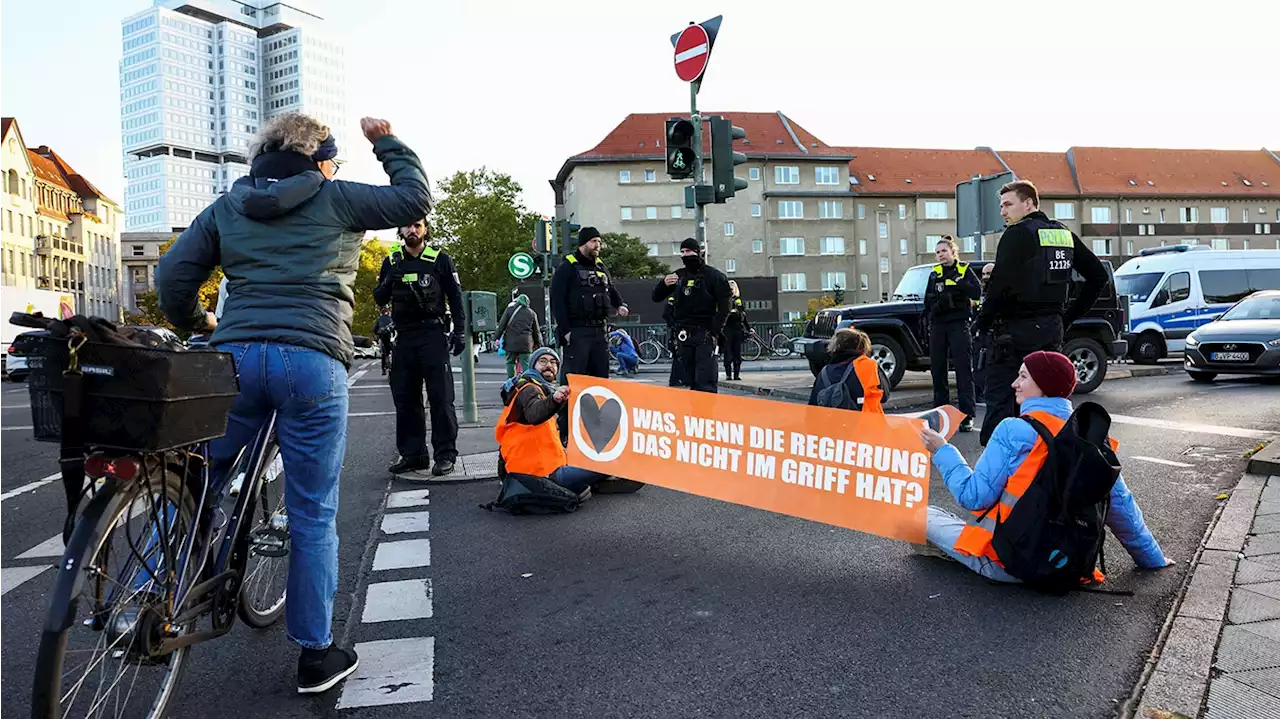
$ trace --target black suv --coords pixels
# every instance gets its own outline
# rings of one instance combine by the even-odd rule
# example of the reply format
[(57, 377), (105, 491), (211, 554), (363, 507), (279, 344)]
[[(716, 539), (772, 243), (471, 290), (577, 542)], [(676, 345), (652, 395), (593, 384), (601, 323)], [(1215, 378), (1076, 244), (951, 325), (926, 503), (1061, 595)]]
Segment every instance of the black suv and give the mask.
[[(815, 376), (826, 363), (827, 341), (838, 327), (855, 326), (869, 334), (872, 342), (872, 355), (879, 363), (891, 386), (896, 387), (907, 370), (927, 371), (931, 368), (927, 333), (922, 330), (923, 297), (932, 264), (916, 265), (905, 272), (889, 302), (859, 305), (850, 305), (823, 310), (806, 325), (804, 336), (792, 341), (793, 350), (806, 357)], [(1075, 363), (1079, 377), (1076, 394), (1091, 393), (1105, 380), (1108, 359), (1125, 357), (1128, 343), (1120, 338), (1127, 325), (1127, 297), (1116, 295), (1112, 264), (1103, 259), (1110, 279), (1091, 311), (1067, 328), (1064, 339), (1064, 353)]]

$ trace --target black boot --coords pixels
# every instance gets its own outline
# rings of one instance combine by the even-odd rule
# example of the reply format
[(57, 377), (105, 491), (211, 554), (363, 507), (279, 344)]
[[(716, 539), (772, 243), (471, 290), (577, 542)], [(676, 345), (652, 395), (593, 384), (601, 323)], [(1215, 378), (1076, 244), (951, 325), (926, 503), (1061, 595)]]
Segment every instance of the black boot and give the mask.
[(357, 654), (352, 650), (332, 645), (325, 650), (317, 650), (303, 649), (298, 663), (297, 682), (297, 691), (300, 695), (326, 692), (354, 672), (359, 666)]

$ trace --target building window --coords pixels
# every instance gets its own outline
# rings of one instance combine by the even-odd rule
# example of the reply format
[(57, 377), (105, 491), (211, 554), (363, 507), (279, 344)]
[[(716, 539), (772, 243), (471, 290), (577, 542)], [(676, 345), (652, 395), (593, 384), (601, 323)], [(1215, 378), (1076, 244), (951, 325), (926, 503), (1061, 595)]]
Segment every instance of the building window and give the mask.
[[(860, 203), (857, 206), (857, 219), (862, 220), (866, 219), (866, 206)], [(1280, 211), (1278, 211), (1278, 219), (1280, 219)]]
[(898, 204), (898, 219), (903, 220), (907, 219), (907, 206), (904, 204)]
[(807, 291), (806, 275), (803, 273), (784, 273), (779, 276), (779, 292), (798, 292)]
[(626, 221), (632, 220), (632, 207), (621, 207), (621, 220)]
[(889, 236), (888, 225), (888, 221), (880, 221), (878, 224), (878, 237), (881, 239), (887, 239)]
[(942, 235), (927, 235), (923, 237), (920, 250), (921, 254), (930, 254), (935, 252), (938, 244), (942, 239)]
[(749, 168), (749, 179), (753, 181), (758, 181), (760, 178), (760, 168), (756, 167)]
[(867, 274), (860, 274), (859, 278), (861, 291), (869, 291), (869, 278)]
[(1211, 222), (1215, 224), (1224, 224), (1229, 222), (1228, 216), (1229, 208), (1225, 207), (1211, 207)]
[(823, 237), (820, 241), (820, 254), (825, 255), (843, 255), (845, 251), (844, 237)]
[(682, 207), (678, 205), (670, 206), (670, 219), (681, 219), (682, 215)]
[(1130, 256), (1134, 255), (1135, 244), (1134, 241), (1130, 239), (1131, 240), (1126, 240), (1126, 255)]
[(1092, 242), (1093, 254), (1100, 256), (1107, 256), (1111, 255), (1111, 239), (1094, 239)]
[(737, 269), (737, 263), (736, 259), (725, 259), (725, 271), (730, 274), (735, 273)]
[(1198, 222), (1198, 207), (1180, 207), (1179, 212), (1180, 222), (1184, 224), (1192, 224)]
[(1262, 226), (1259, 222), (1259, 224), (1255, 224), (1255, 234), (1262, 234)]
[(132, 256), (136, 257), (140, 257), (145, 256), (145, 247), (140, 245), (132, 245), (131, 250)]
[(645, 170), (645, 183), (651, 183), (656, 182), (656, 170)]
[(656, 220), (658, 217), (658, 208), (654, 206), (646, 207), (646, 220)]
[(865, 239), (859, 239), (858, 244), (858, 255), (866, 255), (868, 251), (868, 241)]
[(735, 236), (735, 228), (734, 223), (730, 222), (724, 223), (724, 236)]
[(1198, 238), (1189, 238), (1184, 240), (1181, 244), (1185, 244), (1193, 247), (1198, 245)]
[(751, 206), (751, 217), (761, 217), (762, 213), (761, 205), (758, 203), (753, 203)]
[(803, 219), (803, 201), (780, 201), (778, 204), (778, 219)]
[(800, 174), (798, 166), (779, 166), (775, 168), (775, 184), (799, 184), (799, 180)]
[(1213, 250), (1228, 250), (1230, 249), (1228, 240), (1224, 238), (1215, 238), (1211, 240), (1211, 246)]
[(136, 284), (145, 284), (147, 280), (146, 268), (140, 267), (133, 267), (133, 282)]
[(659, 252), (658, 246), (655, 242), (647, 244), (648, 256), (657, 256)]
[(792, 322), (801, 320), (803, 317), (803, 313), (799, 311), (786, 311), (784, 314), (784, 320), (787, 321)]
[(752, 241), (752, 252), (756, 254), (763, 253), (764, 247), (763, 240), (757, 239)]
[(1125, 223), (1132, 223), (1132, 209), (1127, 207), (1124, 211), (1125, 215)]
[(1069, 202), (1058, 202), (1054, 204), (1054, 218), (1059, 220), (1075, 218), (1074, 209), (1074, 204)]
[(1243, 240), (1243, 245), (1242, 249), (1247, 250), (1251, 249), (1250, 248), (1250, 242), (1247, 238)]
[(630, 170), (620, 170), (619, 173), (619, 183), (630, 183)]
[(1242, 217), (1241, 222), (1246, 224), (1249, 220), (1249, 210), (1245, 207), (1242, 211)]
[(822, 275), (822, 291), (832, 291), (838, 289), (846, 289), (846, 272), (824, 272)]
[(815, 183), (818, 185), (840, 185), (840, 171), (839, 167), (833, 167), (826, 166), (815, 168)]
[(909, 254), (909, 243), (907, 239), (900, 239), (900, 254), (905, 256), (905, 255)]
[(948, 203), (945, 201), (925, 201), (925, 215), (926, 219), (937, 219), (944, 220), (948, 218)]
[(804, 242), (804, 238), (800, 237), (784, 237), (779, 239), (779, 254), (783, 256), (801, 256), (805, 254)]
[(973, 254), (976, 250), (976, 240), (974, 236), (967, 236), (963, 238), (963, 252)]
[(1107, 207), (1091, 207), (1091, 222), (1094, 224), (1111, 224), (1111, 208)]

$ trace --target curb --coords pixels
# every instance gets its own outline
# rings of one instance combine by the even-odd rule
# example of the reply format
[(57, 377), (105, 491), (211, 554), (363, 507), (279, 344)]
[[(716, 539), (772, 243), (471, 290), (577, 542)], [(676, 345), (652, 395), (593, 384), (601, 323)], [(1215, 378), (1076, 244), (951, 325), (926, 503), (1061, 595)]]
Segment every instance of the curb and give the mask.
[(1266, 476), (1275, 475), (1280, 475), (1280, 441), (1271, 441), (1266, 444), (1260, 444), (1258, 449), (1249, 459), (1246, 471), (1251, 474)]
[[(731, 390), (741, 394), (770, 397), (776, 397), (781, 399), (807, 402), (809, 398), (809, 391), (787, 388), (771, 388), (735, 383), (720, 383), (719, 388)], [(931, 403), (931, 390), (917, 390), (920, 394), (912, 394), (912, 390), (917, 388), (912, 388), (905, 390), (892, 392), (889, 400), (883, 403), (883, 408), (889, 410), (919, 407)]]
[(1266, 482), (1266, 477), (1246, 472), (1211, 521), (1192, 561), (1194, 566), (1185, 579), (1145, 665), (1141, 677), (1119, 715), (1124, 719), (1145, 715), (1148, 710), (1177, 712), (1188, 717), (1199, 717), (1207, 695), (1214, 659), (1225, 618), (1238, 562), (1254, 521), (1254, 515)]
[(416, 471), (393, 475), (395, 479), (414, 485), (425, 486), (463, 484), (498, 479), (498, 451), (460, 455), (457, 459), (454, 472), (442, 477), (435, 477), (428, 471)]

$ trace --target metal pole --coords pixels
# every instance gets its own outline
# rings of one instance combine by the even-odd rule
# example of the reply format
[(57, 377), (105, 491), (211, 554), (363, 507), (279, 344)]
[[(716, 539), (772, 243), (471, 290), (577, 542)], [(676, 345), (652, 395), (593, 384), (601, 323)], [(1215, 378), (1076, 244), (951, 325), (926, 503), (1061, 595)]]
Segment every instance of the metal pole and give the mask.
[(983, 258), (983, 245), (984, 235), (980, 232), (975, 234), (975, 263), (982, 262)]
[[(476, 400), (476, 395), (473, 336), (468, 326), (462, 328), (465, 336), (464, 345), (464, 352), (462, 360), (463, 421), (470, 424), (478, 423), (478, 410)], [(470, 293), (466, 293), (464, 297), (466, 318), (468, 319), (467, 325), (472, 312)]]
[[(695, 163), (694, 174), (696, 187), (705, 184), (703, 152), (703, 122), (697, 108), (697, 96), (701, 80), (690, 83), (691, 96), (691, 121), (694, 127)], [(695, 239), (706, 252), (706, 226), (704, 205), (699, 202), (695, 202)], [(710, 263), (709, 251), (705, 260)]]

